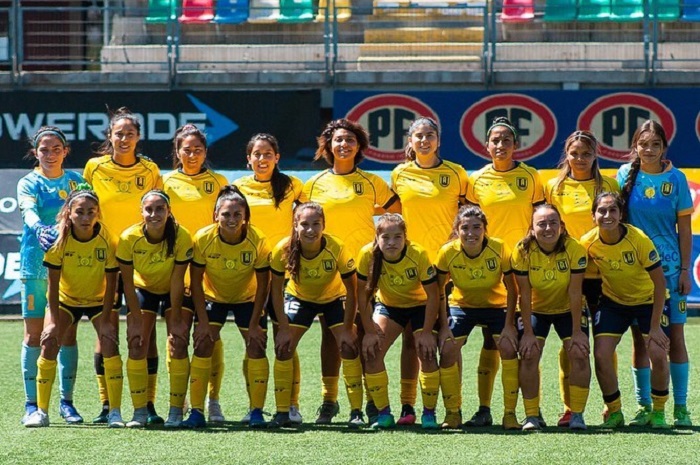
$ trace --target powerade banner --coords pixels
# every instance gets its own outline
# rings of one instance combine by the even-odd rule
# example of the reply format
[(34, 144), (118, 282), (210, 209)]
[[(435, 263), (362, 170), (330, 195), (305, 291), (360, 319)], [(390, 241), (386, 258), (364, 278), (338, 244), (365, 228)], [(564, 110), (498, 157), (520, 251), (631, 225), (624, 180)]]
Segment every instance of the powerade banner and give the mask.
[(334, 118), (345, 117), (359, 122), (370, 131), (371, 146), (363, 163), (364, 169), (391, 169), (390, 165), (404, 161), (403, 149), (406, 144), (406, 131), (411, 121), (420, 116), (428, 116), (438, 121), (442, 131), (440, 153), (444, 158), (458, 162), (469, 170), (478, 169), (490, 160), (484, 149), (486, 133), (493, 119), (500, 116), (509, 117), (518, 132), (521, 144), (514, 157), (538, 168), (555, 168), (561, 158), (565, 138), (575, 130), (586, 129), (595, 133), (601, 144), (601, 167), (615, 167), (625, 160), (634, 131), (646, 119), (655, 119), (663, 125), (670, 143), (668, 156), (678, 167), (700, 167), (700, 89), (645, 89), (630, 91), (589, 90), (573, 91), (533, 91), (498, 93), (486, 92), (424, 92), (384, 93), (353, 91), (337, 91), (334, 95)]
[(141, 132), (142, 153), (155, 161), (162, 167), (171, 167), (172, 138), (176, 129), (186, 123), (193, 123), (206, 131), (209, 145), (208, 158), (212, 167), (219, 169), (242, 169), (246, 166), (245, 146), (252, 135), (259, 132), (271, 133), (279, 139), (283, 167), (308, 166), (316, 147), (315, 139), (321, 128), (319, 91), (235, 92), (12, 92), (0, 92), (0, 163), (1, 168), (15, 168), (31, 166), (31, 162), (23, 162), (22, 157), (30, 147), (28, 140), (43, 125), (57, 126), (65, 133), (72, 146), (72, 153), (66, 160), (67, 167), (82, 168), (92, 153), (92, 148), (103, 141), (109, 120), (107, 108), (114, 110), (124, 105), (138, 115), (142, 125)]

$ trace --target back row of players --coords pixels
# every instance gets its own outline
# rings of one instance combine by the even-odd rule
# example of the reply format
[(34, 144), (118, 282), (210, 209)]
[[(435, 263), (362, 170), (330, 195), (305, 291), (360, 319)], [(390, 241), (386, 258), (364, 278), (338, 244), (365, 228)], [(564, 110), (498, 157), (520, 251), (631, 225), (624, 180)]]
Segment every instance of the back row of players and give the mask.
[[(497, 118), (488, 130), (485, 147), (493, 162), (469, 176), (461, 165), (439, 158), (439, 128), (431, 118), (419, 118), (408, 128), (407, 161), (393, 169), (390, 187), (380, 177), (357, 168), (369, 143), (367, 132), (357, 123), (343, 119), (330, 122), (319, 137), (316, 157), (332, 166), (304, 183), (279, 171), (280, 150), (274, 136), (258, 133), (247, 145), (247, 158), (253, 174), (229, 183), (206, 166), (206, 136), (191, 123), (178, 129), (173, 140), (174, 171), (161, 178), (157, 165), (138, 153), (140, 121), (125, 107), (112, 114), (106, 139), (81, 176), (62, 167), (70, 148), (58, 127), (42, 127), (33, 138), (29, 156), (37, 167), (18, 183), (18, 197), (25, 226), (21, 245), (22, 309), (25, 325), (22, 360), (26, 398), (25, 426), (47, 426), (50, 394), (58, 366), (61, 397), (59, 413), (69, 423), (83, 422), (71, 398), (77, 369), (76, 325), (87, 314), (99, 334), (94, 362), (103, 409), (94, 421), (121, 427), (122, 361), (118, 351), (118, 312), (123, 294), (127, 305), (127, 373), (134, 409), (131, 427), (164, 422), (154, 408), (158, 357), (154, 326), (159, 312), (167, 321), (170, 410), (164, 426), (203, 427), (206, 396), (209, 422), (224, 421), (219, 399), (224, 363), (220, 332), (230, 311), (247, 346), (243, 365), (251, 408), (245, 419), (253, 428), (266, 425), (262, 414), (270, 371), (266, 353), (268, 315), (274, 322), (275, 342), (274, 382), (277, 412), (270, 426), (288, 426), (303, 421), (299, 409), (300, 366), (296, 346), (317, 315), (322, 323), (322, 403), (316, 423), (329, 423), (338, 412), (338, 382), (341, 364), (351, 408), (349, 426), (363, 426), (363, 382), (370, 424), (377, 428), (393, 427), (383, 356), (402, 333), (400, 424), (415, 424), (416, 385), (421, 384), (424, 428), (461, 427), (461, 348), (475, 325), (483, 327), (484, 343), (478, 363), (479, 409), (464, 426), (491, 426), (491, 398), (497, 371), (502, 367), (505, 429), (539, 429), (545, 424), (540, 414), (539, 361), (551, 325), (564, 343), (560, 351), (560, 390), (565, 412), (558, 425), (582, 430), (590, 380), (588, 310), (592, 313), (596, 373), (606, 406), (604, 426), (618, 427), (624, 424), (617, 381), (615, 348), (630, 325), (634, 336), (633, 367), (639, 410), (630, 424), (667, 428), (663, 407), (669, 395), (669, 351), (676, 427), (692, 426), (687, 409), (688, 359), (684, 341), (685, 295), (690, 291), (691, 201), (686, 177), (665, 158), (668, 143), (661, 125), (649, 120), (633, 136), (629, 163), (619, 168), (617, 180), (601, 175), (597, 164), (598, 143), (592, 132), (576, 131), (567, 138), (558, 176), (544, 187), (536, 170), (512, 158), (519, 144), (516, 130), (506, 118)], [(435, 408), (441, 388), (447, 414), (443, 422), (436, 421)], [(521, 426), (515, 415), (519, 388), (527, 417)], [(189, 379), (191, 415), (182, 421)], [(193, 319), (193, 357), (187, 351)], [(375, 229), (373, 215), (382, 214)], [(118, 242), (109, 232), (121, 232)]]

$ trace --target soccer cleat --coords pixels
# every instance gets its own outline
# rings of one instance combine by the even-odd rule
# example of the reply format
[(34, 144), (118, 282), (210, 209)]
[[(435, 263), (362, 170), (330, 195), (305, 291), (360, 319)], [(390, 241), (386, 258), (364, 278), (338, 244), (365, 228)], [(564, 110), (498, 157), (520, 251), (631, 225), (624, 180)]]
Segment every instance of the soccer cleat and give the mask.
[(454, 411), (448, 411), (445, 416), (445, 418), (441, 426), (442, 429), (459, 429), (462, 424), (462, 416), (461, 411), (458, 410)]
[[(219, 401), (210, 399), (208, 402), (208, 421), (212, 423), (221, 423), (225, 421), (225, 418), (222, 411)], [(250, 420), (250, 410), (246, 421), (241, 420), (244, 423), (248, 423)]]
[(371, 428), (377, 430), (395, 428), (395, 420), (393, 416), (388, 409), (386, 409), (379, 413), (376, 421), (371, 426)]
[(477, 412), (473, 415), (471, 419), (467, 421), (464, 425), (468, 427), (485, 427), (493, 425), (493, 420), (490, 409), (489, 407), (480, 406)]
[(574, 430), (586, 430), (587, 428), (582, 413), (571, 413), (570, 418), (568, 425), (569, 429)]
[(297, 406), (291, 405), (293, 406), (290, 406), (289, 414), (290, 420), (293, 424), (297, 425), (301, 425), (303, 422), (303, 418)]
[(403, 404), (402, 409), (400, 417), (396, 423), (399, 426), (407, 426), (414, 425), (416, 421), (416, 414), (415, 410), (413, 406), (409, 404)]
[(154, 404), (152, 402), (148, 402), (146, 407), (148, 412), (147, 419), (147, 425), (160, 425), (164, 424), (164, 419), (160, 416), (156, 412)]
[(38, 409), (33, 412), (25, 422), (23, 426), (32, 428), (39, 427), (48, 427), (50, 423), (49, 420), (48, 414), (41, 410), (42, 409)]
[(336, 416), (339, 412), (339, 406), (338, 402), (324, 401), (319, 408), (317, 412), (318, 416), (315, 423), (321, 425), (328, 425), (332, 423), (332, 418)]
[(513, 430), (522, 430), (522, 425), (518, 421), (514, 411), (508, 411), (504, 413), (502, 421), (502, 425), (503, 429), (508, 431)]
[(538, 431), (542, 429), (542, 427), (538, 417), (536, 416), (530, 416), (526, 418), (522, 428), (523, 431)]
[(33, 413), (37, 411), (38, 407), (36, 403), (34, 402), (26, 402), (25, 405), (25, 413), (22, 418), (20, 423), (24, 425), (29, 418)]
[(207, 425), (204, 415), (202, 411), (198, 409), (191, 409), (189, 417), (181, 423), (181, 427), (184, 428), (194, 429), (197, 428), (205, 428)]
[(109, 411), (107, 423), (109, 428), (124, 428), (125, 424), (122, 418), (121, 413), (119, 408), (114, 408)]
[(262, 428), (266, 427), (266, 423), (264, 419), (262, 409), (253, 409), (250, 414), (250, 419), (248, 423), (250, 428)]
[(132, 420), (126, 423), (126, 428), (140, 428), (145, 427), (148, 422), (149, 414), (147, 407), (142, 407), (134, 410)]
[(687, 409), (686, 405), (675, 405), (673, 414), (674, 420), (674, 426), (680, 428), (685, 428), (692, 427), (692, 421), (690, 417), (690, 413)]
[(376, 406), (373, 401), (368, 401), (365, 407), (365, 413), (368, 419), (369, 424), (371, 425), (375, 423), (379, 414), (379, 412)]
[(164, 425), (165, 428), (179, 428), (183, 420), (183, 409), (176, 407), (170, 406), (169, 413)]
[(423, 413), (421, 417), (421, 425), (422, 429), (427, 430), (435, 430), (440, 428), (440, 426), (437, 422), (435, 411), (424, 408)]
[(616, 411), (614, 412), (608, 412), (607, 417), (604, 422), (601, 426), (601, 428), (611, 428), (609, 429), (623, 427), (625, 423), (624, 416), (621, 411)]
[[(275, 429), (285, 427), (289, 427), (294, 426), (290, 418), (289, 412), (277, 412), (273, 418), (268, 424), (268, 428), (271, 428)], [(252, 413), (251, 418), (252, 420)]]
[(651, 416), (652, 411), (651, 406), (647, 405), (640, 404), (636, 413), (633, 419), (629, 423), (630, 426), (645, 426), (649, 424)]
[(571, 426), (569, 425), (572, 414), (572, 412), (571, 411), (567, 409), (558, 420), (557, 426), (565, 428)]
[(664, 410), (654, 410), (651, 414), (649, 424), (652, 429), (670, 429), (671, 425), (666, 422)]
[[(248, 424), (250, 420), (250, 417), (252, 409), (248, 409), (247, 413), (242, 418), (240, 421), (242, 424)], [(211, 418), (211, 414), (210, 417), (210, 421), (212, 421)], [(224, 416), (222, 415), (221, 415), (222, 417)]]
[(62, 399), (59, 404), (59, 413), (62, 418), (69, 424), (82, 424), (84, 420), (77, 410), (74, 406), (72, 401), (64, 400)]
[(540, 427), (543, 428), (547, 427), (547, 424), (543, 417), (541, 409), (538, 411), (538, 415), (537, 418), (540, 424)]
[(93, 425), (94, 424), (107, 424), (108, 422), (108, 417), (110, 409), (109, 408), (109, 404), (103, 404), (101, 412), (92, 420)]
[(350, 416), (348, 423), (348, 427), (352, 429), (358, 429), (366, 426), (364, 419), (363, 412), (359, 409), (355, 409), (351, 411)]

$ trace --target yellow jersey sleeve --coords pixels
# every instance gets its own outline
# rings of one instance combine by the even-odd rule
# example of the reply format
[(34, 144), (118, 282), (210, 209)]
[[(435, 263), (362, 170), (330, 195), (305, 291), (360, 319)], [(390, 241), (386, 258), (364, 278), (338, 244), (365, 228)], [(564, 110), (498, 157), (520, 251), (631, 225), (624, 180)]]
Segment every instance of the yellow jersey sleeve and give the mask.
[(284, 249), (290, 238), (284, 238), (273, 247), (270, 260), (270, 267), (272, 272), (278, 275), (284, 276), (286, 273), (286, 266), (287, 262), (284, 258)]
[(370, 243), (361, 248), (358, 259), (357, 268), (358, 277), (366, 281), (368, 277), (370, 270), (370, 266), (372, 257), (373, 243)]
[(192, 177), (179, 170), (172, 171), (164, 176), (164, 190), (169, 196), (171, 200), (171, 208), (173, 215), (180, 224), (193, 234), (202, 228), (213, 223), (214, 208), (219, 191), (229, 182), (223, 175), (208, 169)]

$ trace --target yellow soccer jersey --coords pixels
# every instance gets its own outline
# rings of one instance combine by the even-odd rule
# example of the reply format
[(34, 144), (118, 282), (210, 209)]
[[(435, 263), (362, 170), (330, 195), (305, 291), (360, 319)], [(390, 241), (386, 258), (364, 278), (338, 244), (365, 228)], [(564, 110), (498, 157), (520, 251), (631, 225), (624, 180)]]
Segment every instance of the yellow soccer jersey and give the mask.
[(234, 245), (223, 242), (220, 237), (218, 224), (212, 224), (202, 229), (195, 234), (194, 241), (194, 250), (192, 266), (205, 267), (203, 284), (206, 300), (221, 303), (240, 303), (253, 301), (257, 287), (255, 271), (262, 271), (268, 269), (270, 252), (266, 239), (260, 230), (248, 224), (246, 237), (241, 243)]
[(157, 294), (165, 294), (169, 292), (172, 273), (175, 264), (186, 264), (191, 261), (193, 253), (193, 245), (189, 231), (182, 226), (178, 227), (173, 256), (167, 256), (167, 244), (165, 240), (158, 243), (149, 243), (143, 232), (143, 223), (134, 225), (123, 232), (120, 238), (116, 253), (117, 261), (134, 266), (134, 283), (136, 287)]
[(304, 184), (301, 202), (313, 201), (319, 203), (323, 207), (326, 221), (325, 231), (329, 234), (337, 237), (344, 243), (352, 257), (357, 257), (360, 249), (366, 244), (373, 241), (375, 233), (373, 216), (375, 205), (382, 207), (386, 206), (394, 195), (385, 181), (378, 176), (359, 169), (345, 175), (336, 175), (330, 170), (326, 170), (314, 176)]
[[(307, 259), (302, 256), (300, 262), (300, 268), (297, 280), (289, 279), (286, 289), (287, 293), (305, 301), (322, 304), (330, 302), (346, 295), (346, 288), (341, 280), (355, 273), (355, 261), (340, 240), (328, 234), (323, 234), (323, 247), (317, 256), (311, 259)], [(285, 275), (287, 262), (284, 248), (289, 238), (281, 240), (274, 248), (270, 264), (273, 273), (281, 276)]]
[(464, 252), (459, 239), (451, 241), (443, 246), (437, 254), (437, 273), (448, 274), (455, 285), (448, 299), (449, 305), (467, 308), (505, 308), (507, 304), (507, 293), (503, 280), (504, 275), (511, 273), (511, 252), (501, 239), (487, 237), (485, 246), (480, 254), (476, 258), (471, 258)]
[(293, 222), (293, 212), (294, 202), (299, 200), (304, 184), (296, 177), (290, 176), (292, 182), (282, 202), (280, 202), (279, 207), (275, 207), (272, 190), (270, 182), (262, 182), (255, 180), (254, 174), (240, 178), (233, 182), (245, 195), (251, 210), (251, 223), (261, 229), (267, 237), (269, 244), (274, 245), (286, 237), (290, 235)]
[(489, 164), (470, 175), (467, 193), (467, 201), (479, 205), (484, 212), (489, 222), (489, 236), (502, 239), (512, 251), (516, 244), (527, 234), (531, 221), (533, 204), (544, 202), (544, 193), (539, 174), (535, 169), (523, 163), (517, 163), (513, 169), (503, 172), (497, 171)]
[(570, 310), (570, 304), (568, 290), (570, 279), (572, 273), (584, 273), (587, 266), (587, 255), (584, 247), (573, 238), (568, 237), (565, 242), (565, 250), (561, 252), (548, 254), (542, 251), (534, 239), (530, 244), (528, 254), (524, 254), (521, 244), (517, 245), (512, 254), (512, 268), (517, 275), (528, 276), (532, 291), (531, 296), (532, 312), (536, 313), (551, 314), (564, 313)]
[(118, 236), (128, 227), (141, 221), (140, 206), (141, 196), (152, 189), (163, 189), (163, 184), (158, 166), (152, 161), (142, 156), (137, 157), (137, 161), (133, 165), (127, 166), (117, 165), (109, 155), (89, 159), (85, 166), (83, 176), (92, 187), (99, 197), (102, 220), (109, 230), (114, 234)]
[[(418, 244), (408, 243), (398, 261), (392, 263), (386, 259), (382, 260), (382, 268), (376, 291), (376, 299), (385, 305), (391, 307), (406, 308), (427, 304), (427, 295), (423, 286), (436, 281), (436, 273), (425, 249)], [(358, 276), (362, 279), (367, 280), (370, 269), (373, 244), (368, 244), (361, 249), (358, 264)]]
[(603, 294), (617, 303), (629, 306), (653, 303), (654, 285), (647, 272), (661, 265), (660, 258), (651, 240), (639, 229), (628, 224), (624, 224), (625, 231), (621, 240), (614, 244), (606, 244), (602, 241), (597, 227), (584, 235), (581, 242), (587, 251), (589, 258), (594, 266), (601, 274), (603, 283), (602, 288)]
[[(568, 233), (574, 238), (579, 239), (586, 233), (595, 227), (592, 214), (592, 205), (596, 196), (595, 187), (595, 180), (577, 181), (567, 177), (555, 192), (555, 179), (551, 179), (545, 189), (545, 197), (547, 202), (557, 207), (565, 223)], [(619, 192), (620, 190), (616, 180), (607, 176), (602, 176), (601, 192)]]
[(53, 246), (45, 255), (44, 264), (47, 268), (60, 269), (59, 298), (60, 302), (66, 305), (78, 307), (92, 307), (102, 305), (105, 293), (106, 281), (105, 277), (107, 272), (118, 271), (118, 264), (115, 257), (116, 245), (116, 240), (102, 224), (98, 223), (97, 231), (91, 240), (83, 243), (69, 234), (62, 246)]
[(194, 234), (202, 228), (213, 223), (214, 209), (217, 197), (221, 188), (228, 184), (227, 179), (222, 175), (208, 169), (193, 176), (188, 175), (179, 170), (172, 171), (163, 177), (164, 190), (169, 196), (171, 200), (171, 209), (176, 220), (190, 232)]
[(410, 240), (423, 246), (428, 252), (431, 262), (435, 262), (437, 253), (441, 246), (448, 242), (454, 220), (459, 208), (459, 202), (465, 200), (468, 181), (468, 176), (464, 168), (455, 163), (443, 160), (438, 166), (431, 168), (422, 168), (412, 161), (398, 165), (391, 173), (391, 188), (399, 196), (402, 206), (402, 214), (407, 224), (407, 235)]

